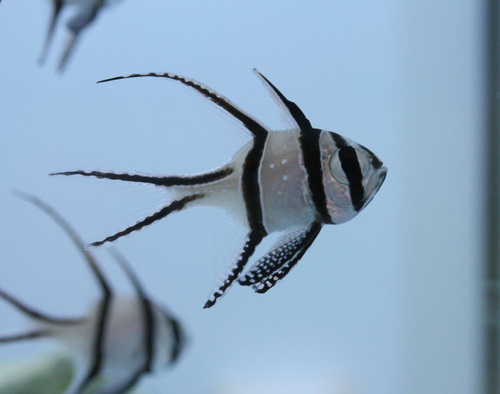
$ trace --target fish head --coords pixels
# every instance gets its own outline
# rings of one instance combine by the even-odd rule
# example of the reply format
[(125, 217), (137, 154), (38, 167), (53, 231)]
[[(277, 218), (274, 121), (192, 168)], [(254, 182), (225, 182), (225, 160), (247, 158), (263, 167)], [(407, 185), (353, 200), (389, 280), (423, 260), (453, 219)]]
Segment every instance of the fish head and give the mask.
[(155, 346), (159, 355), (155, 364), (155, 369), (161, 369), (167, 366), (171, 366), (175, 364), (184, 350), (188, 342), (188, 337), (184, 328), (180, 321), (176, 318), (165, 308), (157, 304), (153, 304), (153, 308), (157, 319)]
[(184, 350), (186, 346), (187, 342), (187, 336), (185, 331), (181, 323), (175, 318), (171, 318), (171, 326), (173, 341), (173, 345), (170, 353), (171, 357), (170, 360), (170, 364), (173, 364), (177, 362), (180, 355)]
[(368, 205), (380, 188), (386, 177), (387, 169), (379, 158), (371, 151), (365, 147), (353, 141), (343, 137), (335, 133), (322, 131), (320, 138), (320, 143), (323, 178), (327, 209), (333, 223), (338, 224), (346, 222), (354, 217)]

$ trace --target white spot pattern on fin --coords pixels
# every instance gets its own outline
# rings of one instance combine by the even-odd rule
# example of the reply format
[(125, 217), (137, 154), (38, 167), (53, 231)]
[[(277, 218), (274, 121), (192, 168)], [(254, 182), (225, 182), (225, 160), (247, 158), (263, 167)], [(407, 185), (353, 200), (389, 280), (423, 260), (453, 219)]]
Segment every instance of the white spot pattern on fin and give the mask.
[(255, 291), (261, 293), (265, 292), (271, 288), (288, 273), (299, 260), (314, 240), (321, 229), (321, 225), (317, 223), (312, 223), (310, 227), (297, 229), (287, 233), (278, 241), (274, 249), (257, 261), (250, 271), (242, 278), (238, 281), (242, 285), (252, 285)]

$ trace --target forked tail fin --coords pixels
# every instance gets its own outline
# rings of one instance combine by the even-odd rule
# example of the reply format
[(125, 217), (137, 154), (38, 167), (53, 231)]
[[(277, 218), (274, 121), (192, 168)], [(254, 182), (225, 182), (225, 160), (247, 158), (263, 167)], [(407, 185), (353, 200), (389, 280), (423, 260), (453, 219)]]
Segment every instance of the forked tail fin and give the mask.
[(184, 209), (187, 204), (191, 202), (204, 197), (204, 194), (198, 193), (200, 194), (195, 194), (184, 197), (178, 200), (175, 200), (168, 205), (164, 207), (158, 211), (133, 225), (130, 226), (125, 229), (105, 238), (105, 239), (91, 243), (91, 246), (99, 246), (107, 242), (115, 241), (115, 240), (131, 233), (151, 224), (156, 221), (161, 219), (165, 217), (171, 213), (177, 211)]
[[(168, 176), (164, 177), (135, 174), (92, 171), (85, 171), (81, 170), (51, 173), (50, 175), (63, 175), (67, 176), (78, 175), (94, 177), (102, 179), (118, 180), (123, 181), (151, 184), (162, 187), (190, 186), (205, 185), (222, 180), (231, 175), (235, 171), (227, 165), (212, 171), (190, 176)], [(194, 192), (194, 193), (173, 201), (156, 212), (134, 224), (102, 240), (91, 243), (90, 246), (99, 246), (107, 242), (111, 242), (151, 224), (165, 217), (171, 213), (177, 211), (184, 209), (188, 204), (205, 196), (205, 194)]]
[(144, 183), (162, 187), (183, 186), (191, 186), (207, 184), (213, 182), (224, 179), (233, 173), (233, 169), (227, 166), (225, 166), (212, 171), (190, 176), (155, 176), (139, 174), (121, 173), (94, 171), (85, 171), (81, 170), (69, 171), (51, 173), (48, 175), (62, 175), (69, 176), (78, 175), (90, 177), (95, 177), (101, 179), (117, 180), (129, 182)]
[(55, 30), (56, 25), (58, 21), (63, 4), (63, 0), (54, 0), (54, 6), (46, 36), (42, 50), (38, 62), (41, 66), (44, 63), (50, 46), (52, 42)]
[[(81, 323), (84, 319), (60, 318), (49, 316), (28, 306), (4, 291), (0, 289), (0, 297), (31, 320), (35, 322), (41, 322), (53, 325), (73, 325)], [(17, 342), (25, 340), (29, 340), (47, 337), (51, 336), (52, 332), (51, 328), (42, 328), (29, 331), (24, 333), (0, 336), (0, 344), (5, 343)]]

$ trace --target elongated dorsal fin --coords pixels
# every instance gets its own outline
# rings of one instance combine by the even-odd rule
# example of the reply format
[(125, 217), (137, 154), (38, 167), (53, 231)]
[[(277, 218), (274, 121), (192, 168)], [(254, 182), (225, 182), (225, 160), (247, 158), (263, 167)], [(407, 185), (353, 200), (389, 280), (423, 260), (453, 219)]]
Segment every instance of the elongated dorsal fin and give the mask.
[(105, 334), (108, 321), (110, 305), (111, 303), (112, 291), (107, 281), (93, 257), (85, 248), (83, 242), (76, 232), (67, 221), (50, 206), (40, 199), (27, 193), (17, 191), (15, 194), (19, 197), (35, 205), (44, 212), (62, 227), (83, 255), (97, 281), (102, 293), (101, 301), (99, 303), (98, 312), (96, 320), (95, 335), (92, 348), (89, 367), (83, 379), (79, 384), (77, 392), (82, 392), (94, 379), (100, 373), (104, 359), (104, 348)]
[(175, 80), (195, 90), (208, 99), (223, 109), (243, 124), (250, 132), (254, 138), (264, 138), (267, 136), (268, 132), (267, 128), (260, 122), (236, 106), (228, 99), (207, 86), (195, 80), (179, 75), (166, 72), (167, 73), (157, 73), (133, 74), (126, 76), (120, 76), (99, 81), (97, 83), (105, 82), (123, 79), (142, 77), (154, 77), (165, 78)]
[(91, 269), (97, 280), (103, 292), (106, 293), (109, 291), (109, 286), (105, 278), (95, 260), (88, 250), (85, 247), (83, 242), (80, 237), (73, 228), (61, 215), (45, 202), (33, 195), (19, 191), (14, 191), (15, 195), (22, 199), (31, 203), (47, 214), (50, 217), (63, 229), (73, 242), (81, 253)]

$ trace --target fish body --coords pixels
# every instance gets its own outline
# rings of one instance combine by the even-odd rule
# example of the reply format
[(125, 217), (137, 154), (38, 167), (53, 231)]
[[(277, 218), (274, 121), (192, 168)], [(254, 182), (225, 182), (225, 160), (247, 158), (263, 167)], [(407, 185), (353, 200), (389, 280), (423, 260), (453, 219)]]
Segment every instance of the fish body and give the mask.
[[(92, 387), (97, 383), (98, 388), (97, 393), (118, 393), (125, 392), (136, 384), (144, 374), (158, 372), (173, 364), (177, 361), (184, 344), (182, 329), (177, 321), (155, 304), (151, 304), (152, 314), (152, 323), (149, 328), (142, 317), (144, 313), (143, 305), (136, 297), (114, 296), (111, 301), (106, 320), (106, 327), (103, 337), (102, 363), (99, 368), (99, 373), (82, 385), (85, 380), (85, 365), (89, 366), (89, 349), (95, 349), (95, 337), (89, 335), (99, 326), (100, 318), (100, 304), (93, 306), (82, 323), (73, 327), (69, 331), (67, 326), (58, 326), (52, 327), (51, 336), (59, 341), (75, 355), (75, 365), (79, 366), (79, 373), (68, 392), (85, 392), (87, 387)], [(152, 334), (152, 353), (146, 352), (145, 339)]]
[[(235, 154), (230, 162), (212, 171), (191, 176), (152, 176), (94, 171), (74, 171), (60, 172), (52, 175), (80, 175), (108, 179), (152, 184), (172, 190), (176, 198), (159, 211), (120, 232), (92, 244), (97, 246), (140, 229), (174, 212), (196, 205), (210, 205), (224, 208), (249, 229), (241, 251), (230, 271), (204, 307), (211, 307), (237, 279), (241, 285), (251, 285), (259, 294), (268, 291), (291, 270), (302, 257), (325, 224), (340, 224), (352, 219), (370, 202), (384, 181), (387, 171), (383, 164), (369, 149), (336, 133), (314, 128), (296, 104), (290, 101), (266, 78), (256, 70), (259, 77), (294, 126), (289, 130), (271, 130), (236, 106), (223, 96), (197, 81), (171, 73), (155, 74), (136, 74), (108, 79), (100, 82), (137, 77), (160, 77), (175, 80), (195, 90), (230, 114), (250, 132), (252, 139)], [(246, 264), (263, 238), (274, 232), (283, 232), (283, 235), (271, 251), (256, 262), (245, 275), (241, 276)]]
[(56, 213), (53, 209), (37, 198), (23, 193), (21, 197), (33, 203), (44, 211), (63, 227), (83, 255), (98, 283), (101, 291), (101, 297), (84, 316), (76, 318), (63, 318), (50, 316), (32, 308), (0, 289), (0, 298), (9, 303), (29, 319), (32, 329), (23, 333), (5, 336), (0, 336), (0, 343), (5, 343), (46, 338), (57, 341), (69, 350), (74, 357), (76, 373), (70, 386), (67, 393), (85, 393), (90, 387), (94, 393), (124, 393), (134, 386), (144, 374), (159, 370), (176, 362), (185, 345), (185, 337), (183, 329), (179, 322), (163, 308), (149, 299), (137, 278), (121, 255), (114, 251), (115, 258), (125, 272), (135, 291), (133, 296), (116, 295), (91, 254), (86, 250), (79, 237), (64, 219)]
[(43, 64), (46, 58), (55, 33), (55, 29), (63, 9), (68, 7), (76, 9), (75, 13), (68, 21), (66, 25), (69, 34), (65, 48), (59, 62), (58, 71), (63, 72), (71, 56), (83, 30), (93, 23), (104, 7), (118, 0), (52, 0), (53, 8), (52, 13), (41, 54), (39, 58), (39, 64)]

